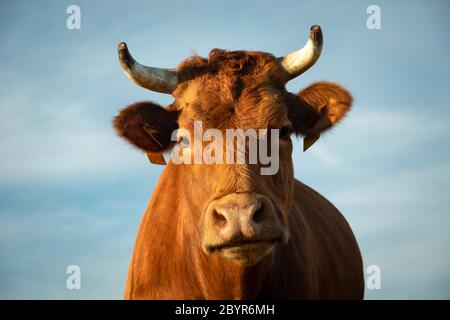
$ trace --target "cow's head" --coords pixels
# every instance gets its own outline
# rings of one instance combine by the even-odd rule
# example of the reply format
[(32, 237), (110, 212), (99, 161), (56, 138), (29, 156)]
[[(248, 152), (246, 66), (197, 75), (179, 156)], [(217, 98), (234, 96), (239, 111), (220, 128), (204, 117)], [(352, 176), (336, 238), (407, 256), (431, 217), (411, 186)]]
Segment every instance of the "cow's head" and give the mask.
[[(305, 71), (315, 63), (320, 54), (322, 46), (322, 33), (319, 26), (312, 26), (307, 44), (303, 48), (280, 58), (261, 52), (211, 50), (208, 59), (195, 56), (182, 62), (176, 70), (154, 68), (141, 65), (133, 59), (124, 43), (119, 44), (119, 56), (122, 67), (129, 78), (137, 84), (153, 91), (172, 94), (175, 100), (167, 109), (150, 102), (141, 102), (125, 107), (115, 119), (114, 124), (118, 134), (147, 153), (153, 162), (164, 162), (161, 153), (173, 148), (176, 142), (172, 139), (172, 133), (178, 129), (178, 139), (182, 140), (182, 154), (194, 158), (194, 121), (201, 121), (201, 133), (211, 128), (218, 129), (225, 134), (226, 129), (259, 129), (278, 130), (279, 168), (274, 175), (261, 175), (260, 169), (264, 166), (258, 157), (257, 163), (233, 163), (219, 164), (215, 163), (175, 164), (171, 161), (165, 170), (170, 170), (177, 164), (182, 173), (174, 183), (181, 185), (190, 204), (187, 217), (191, 225), (197, 225), (199, 244), (206, 254), (219, 254), (240, 264), (249, 265), (256, 263), (280, 243), (288, 242), (288, 217), (293, 201), (294, 176), (291, 155), (292, 149), (291, 134), (304, 136), (306, 146), (316, 140), (321, 132), (329, 129), (344, 116), (350, 107), (352, 100), (350, 93), (339, 85), (327, 82), (318, 82), (302, 90), (296, 95), (286, 91), (285, 84)], [(209, 152), (207, 143), (201, 145), (202, 152)], [(224, 144), (224, 159), (227, 151)], [(248, 153), (249, 143), (244, 148)]]

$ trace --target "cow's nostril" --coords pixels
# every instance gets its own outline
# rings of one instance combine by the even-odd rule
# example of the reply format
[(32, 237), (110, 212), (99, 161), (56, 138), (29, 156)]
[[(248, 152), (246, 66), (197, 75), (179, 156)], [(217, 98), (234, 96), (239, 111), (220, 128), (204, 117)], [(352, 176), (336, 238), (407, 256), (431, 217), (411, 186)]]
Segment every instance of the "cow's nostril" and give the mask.
[(221, 214), (215, 210), (214, 209), (212, 217), (215, 225), (220, 228), (222, 228), (226, 225), (227, 221), (224, 215)]
[(264, 207), (262, 203), (260, 205), (253, 214), (252, 217), (253, 222), (257, 223), (261, 223), (264, 219), (265, 214), (264, 209)]

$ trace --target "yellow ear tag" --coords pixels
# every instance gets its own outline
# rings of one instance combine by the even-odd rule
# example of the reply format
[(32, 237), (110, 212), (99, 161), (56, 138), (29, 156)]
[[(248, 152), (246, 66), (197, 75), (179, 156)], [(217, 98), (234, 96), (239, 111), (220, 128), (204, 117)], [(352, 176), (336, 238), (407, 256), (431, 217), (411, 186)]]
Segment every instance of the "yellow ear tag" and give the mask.
[(312, 146), (320, 137), (320, 133), (315, 133), (317, 134), (313, 134), (305, 136), (303, 140), (303, 150), (304, 152)]
[(159, 152), (148, 152), (146, 153), (149, 160), (152, 164), (165, 165), (166, 165), (166, 162), (164, 156)]

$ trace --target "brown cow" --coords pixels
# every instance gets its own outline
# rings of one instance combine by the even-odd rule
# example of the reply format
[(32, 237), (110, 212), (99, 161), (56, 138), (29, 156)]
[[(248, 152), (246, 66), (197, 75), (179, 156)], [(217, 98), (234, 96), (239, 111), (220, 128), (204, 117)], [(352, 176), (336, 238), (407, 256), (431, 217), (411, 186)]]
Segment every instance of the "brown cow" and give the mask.
[(319, 26), (312, 26), (308, 43), (301, 49), (280, 58), (264, 52), (211, 50), (208, 59), (195, 56), (182, 62), (176, 70), (147, 67), (136, 62), (131, 56), (124, 42), (119, 45), (120, 62), (127, 76), (137, 84), (153, 91), (173, 94), (174, 102), (165, 109), (151, 102), (140, 102), (123, 109), (113, 122), (119, 135), (148, 154), (152, 162), (165, 163), (161, 154), (175, 146), (170, 136), (175, 129), (182, 128), (192, 134), (194, 121), (202, 120), (203, 129), (214, 128), (224, 131), (230, 128), (279, 130), (279, 169), (275, 175), (260, 175), (262, 163), (226, 164), (183, 164), (168, 163), (155, 189), (140, 226), (129, 270), (125, 299), (362, 299), (364, 292), (362, 261), (356, 240), (347, 222), (338, 210), (320, 194), (295, 179), (293, 174), (291, 133), (305, 137), (306, 144), (311, 144), (320, 134), (342, 119), (351, 106), (352, 98), (348, 91), (335, 83), (317, 82), (295, 95), (285, 91), (286, 82), (307, 70), (319, 57), (322, 46), (322, 33)]

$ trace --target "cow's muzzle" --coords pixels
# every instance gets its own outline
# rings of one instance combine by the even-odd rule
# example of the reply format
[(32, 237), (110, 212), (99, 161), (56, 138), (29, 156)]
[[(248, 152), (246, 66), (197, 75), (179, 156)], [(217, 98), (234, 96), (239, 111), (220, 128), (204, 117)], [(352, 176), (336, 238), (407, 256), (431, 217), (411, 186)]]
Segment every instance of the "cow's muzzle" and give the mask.
[(278, 213), (275, 207), (267, 196), (251, 193), (233, 193), (219, 199), (213, 200), (208, 206), (202, 218), (201, 225), (203, 232), (203, 238), (202, 245), (203, 249), (208, 255), (217, 252), (225, 258), (232, 260), (238, 264), (251, 265), (257, 262), (266, 255), (279, 243), (287, 242), (288, 236), (287, 227), (283, 221), (282, 215)]

